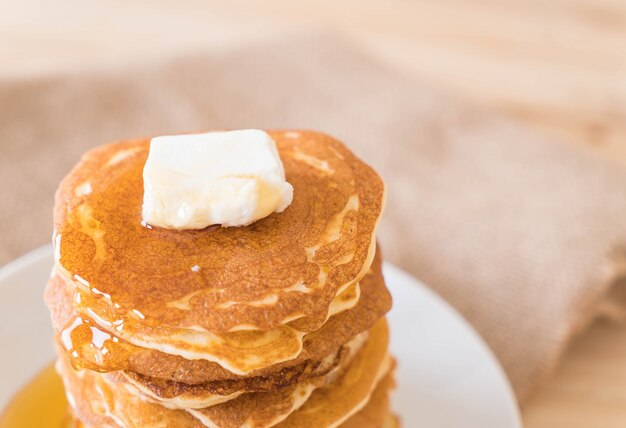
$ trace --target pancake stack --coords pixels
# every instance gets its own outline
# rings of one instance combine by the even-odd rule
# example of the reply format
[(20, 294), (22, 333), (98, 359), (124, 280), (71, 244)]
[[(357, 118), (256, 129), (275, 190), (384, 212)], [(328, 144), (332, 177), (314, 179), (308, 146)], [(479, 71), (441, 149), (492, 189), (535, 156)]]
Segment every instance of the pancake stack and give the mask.
[(392, 427), (398, 424), (389, 411), (388, 397), (393, 385), (393, 361), (388, 353), (388, 328), (384, 316), (392, 304), (381, 273), (381, 259), (374, 237), (384, 203), (385, 187), (378, 175), (335, 139), (316, 132), (270, 131), (284, 165), (287, 181), (294, 186), (294, 200), (288, 208), (244, 227), (211, 227), (201, 230), (163, 230), (142, 223), (141, 210), (143, 191), (142, 172), (149, 150), (149, 139), (117, 142), (89, 151), (62, 182), (56, 196), (54, 219), (55, 266), (45, 294), (56, 336), (59, 372), (63, 379), (76, 426), (95, 427)]

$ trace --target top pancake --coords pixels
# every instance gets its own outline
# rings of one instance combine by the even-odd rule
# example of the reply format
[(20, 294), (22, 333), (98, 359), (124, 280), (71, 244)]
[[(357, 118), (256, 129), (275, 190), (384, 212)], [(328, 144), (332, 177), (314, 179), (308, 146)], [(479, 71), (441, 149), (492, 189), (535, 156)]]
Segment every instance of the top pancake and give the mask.
[(324, 324), (330, 303), (338, 293), (363, 277), (370, 265), (374, 254), (374, 235), (384, 202), (384, 186), (378, 175), (334, 138), (314, 132), (272, 131), (288, 180), (294, 187), (293, 203), (283, 212), (273, 214), (248, 226), (227, 228), (213, 227), (201, 230), (170, 230), (144, 227), (141, 220), (143, 188), (142, 171), (149, 151), (149, 139), (126, 141), (103, 146), (88, 153), (62, 182), (56, 196), (54, 225), (57, 262), (63, 274), (76, 280), (78, 285), (103, 298), (122, 314), (134, 313), (147, 324), (200, 328), (217, 333), (245, 329), (269, 330), (295, 319), (305, 319), (313, 330)]

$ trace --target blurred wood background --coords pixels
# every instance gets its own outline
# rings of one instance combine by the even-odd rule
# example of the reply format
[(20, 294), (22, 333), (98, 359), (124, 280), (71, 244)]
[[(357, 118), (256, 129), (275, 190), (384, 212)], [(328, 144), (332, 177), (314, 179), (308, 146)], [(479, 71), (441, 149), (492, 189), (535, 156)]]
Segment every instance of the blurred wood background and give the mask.
[[(131, 62), (208, 47), (223, 49), (286, 28), (315, 26), (349, 34), (404, 73), (466, 97), (489, 108), (504, 112), (559, 138), (565, 144), (576, 144), (626, 166), (626, 1), (614, 0), (306, 0), (236, 0), (128, 1), (116, 0), (84, 2), (67, 0), (35, 1), (0, 0), (0, 79), (6, 79)], [(527, 428), (568, 427), (626, 427), (626, 328), (598, 322), (574, 342), (554, 376), (533, 395), (523, 408), (524, 423)]]

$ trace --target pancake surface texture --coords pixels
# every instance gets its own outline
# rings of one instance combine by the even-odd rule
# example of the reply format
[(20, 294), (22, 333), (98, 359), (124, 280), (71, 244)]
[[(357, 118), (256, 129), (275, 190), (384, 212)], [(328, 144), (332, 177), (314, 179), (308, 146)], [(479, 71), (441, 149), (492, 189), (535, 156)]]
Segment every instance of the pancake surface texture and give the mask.
[(389, 409), (389, 393), (393, 386), (393, 360), (388, 352), (388, 327), (384, 317), (392, 305), (382, 274), (382, 255), (376, 244), (376, 231), (385, 201), (385, 187), (377, 173), (332, 137), (313, 131), (267, 131), (276, 143), (288, 182), (294, 187), (292, 205), (246, 226), (175, 230), (149, 226), (142, 222), (143, 168), (149, 152), (150, 139), (126, 140), (89, 151), (61, 183), (56, 195), (54, 218), (55, 265), (44, 296), (50, 310), (58, 356), (57, 368), (62, 377), (76, 427), (167, 427), (256, 428), (279, 427), (398, 427)]
[(293, 202), (284, 212), (273, 214), (246, 227), (216, 227), (200, 230), (167, 230), (142, 226), (141, 211), (143, 190), (142, 171), (149, 149), (149, 140), (136, 140), (107, 145), (89, 152), (62, 182), (56, 196), (54, 228), (58, 263), (65, 274), (88, 292), (95, 292), (115, 306), (119, 315), (138, 319), (153, 327), (160, 325), (192, 328), (217, 333), (239, 330), (269, 330), (298, 318), (309, 317), (315, 330), (324, 322), (330, 303), (341, 290), (364, 277), (373, 256), (375, 232), (384, 202), (384, 186), (378, 175), (336, 140), (319, 133), (271, 132), (284, 165), (287, 181), (294, 186)]
[[(81, 367), (101, 371), (130, 370), (144, 376), (189, 384), (203, 384), (204, 388), (221, 395), (230, 394), (238, 390), (255, 391), (266, 390), (274, 384), (273, 375), (279, 370), (283, 385), (309, 377), (323, 374), (332, 367), (342, 345), (358, 334), (372, 327), (378, 318), (384, 315), (391, 307), (391, 298), (384, 284), (381, 272), (380, 258), (376, 256), (371, 271), (361, 281), (362, 296), (355, 307), (330, 318), (319, 330), (305, 335), (301, 351), (291, 360), (280, 363), (270, 358), (275, 352), (268, 355), (258, 354), (269, 367), (249, 373), (243, 377), (224, 368), (210, 360), (197, 359), (190, 360), (163, 352), (134, 345), (124, 340), (114, 326), (98, 323), (93, 308), (87, 307), (78, 313), (83, 307), (84, 293), (74, 294), (75, 288), (72, 284), (67, 284), (62, 276), (54, 273), (46, 290), (46, 300), (52, 311), (53, 325), (66, 351), (70, 353), (74, 364)], [(128, 336), (133, 333), (132, 324), (123, 326)], [(274, 345), (281, 350), (282, 346), (279, 340)], [(242, 352), (234, 348), (233, 353)], [(81, 300), (80, 305), (74, 302)]]

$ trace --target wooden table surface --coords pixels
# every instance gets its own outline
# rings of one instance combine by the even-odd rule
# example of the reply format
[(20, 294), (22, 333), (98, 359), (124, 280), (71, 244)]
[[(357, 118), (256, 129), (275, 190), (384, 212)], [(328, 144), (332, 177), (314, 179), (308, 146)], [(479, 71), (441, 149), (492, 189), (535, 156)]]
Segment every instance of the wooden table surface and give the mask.
[[(284, 0), (176, 1), (125, 1), (115, 0), (84, 2), (61, 0), (40, 3), (0, 1), (0, 78), (55, 72), (82, 67), (95, 67), (119, 61), (131, 61), (205, 45), (226, 46), (284, 27), (321, 26), (347, 33), (363, 41), (371, 50), (404, 72), (511, 115), (559, 138), (566, 144), (576, 144), (626, 166), (626, 1), (612, 0), (342, 0)], [(626, 328), (598, 322), (573, 343), (554, 375), (523, 406), (524, 423), (527, 428), (578, 427), (626, 427)]]

